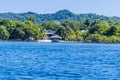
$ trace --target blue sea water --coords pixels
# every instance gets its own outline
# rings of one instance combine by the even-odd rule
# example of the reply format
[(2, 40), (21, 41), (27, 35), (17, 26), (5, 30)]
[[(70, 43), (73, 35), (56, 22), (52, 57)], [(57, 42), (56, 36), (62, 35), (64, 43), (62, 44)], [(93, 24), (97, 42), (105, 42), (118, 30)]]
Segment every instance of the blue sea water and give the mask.
[(77, 43), (47, 43), (27, 42), (0, 42), (0, 80), (120, 80), (120, 44), (95, 44)]

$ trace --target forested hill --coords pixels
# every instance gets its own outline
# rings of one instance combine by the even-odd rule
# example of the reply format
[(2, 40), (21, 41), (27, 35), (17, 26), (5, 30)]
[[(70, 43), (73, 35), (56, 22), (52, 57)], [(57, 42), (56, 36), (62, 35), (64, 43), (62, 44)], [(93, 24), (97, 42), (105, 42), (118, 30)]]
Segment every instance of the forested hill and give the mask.
[(39, 14), (31, 12), (23, 13), (14, 13), (8, 12), (10, 13), (0, 13), (0, 19), (6, 18), (9, 19), (14, 20), (12, 19), (25, 20), (28, 16), (32, 16), (36, 17), (37, 24), (38, 23), (40, 23), (48, 21), (54, 20), (62, 22), (65, 22), (63, 21), (70, 19), (68, 20), (80, 21), (85, 19), (96, 20), (100, 20), (111, 21), (115, 22), (120, 21), (120, 18), (118, 17), (109, 17), (101, 15), (97, 15), (92, 13), (84, 14), (75, 14), (72, 12), (68, 10), (61, 10), (59, 11), (55, 12), (57, 13), (47, 14)]

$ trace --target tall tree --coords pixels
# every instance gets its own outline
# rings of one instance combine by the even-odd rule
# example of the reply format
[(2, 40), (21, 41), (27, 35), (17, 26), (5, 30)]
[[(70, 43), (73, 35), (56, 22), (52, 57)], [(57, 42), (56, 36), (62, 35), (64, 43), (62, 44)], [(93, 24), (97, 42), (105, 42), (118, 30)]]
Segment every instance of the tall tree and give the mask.
[(60, 22), (56, 21), (49, 21), (47, 22), (42, 24), (42, 27), (43, 25), (45, 29), (50, 30), (54, 30), (55, 31), (60, 28), (61, 24)]
[(0, 26), (0, 39), (5, 40), (9, 39), (10, 34), (9, 33), (5, 27), (6, 26)]
[(106, 33), (106, 32), (110, 27), (110, 26), (107, 22), (103, 21), (105, 22), (101, 22), (96, 24), (89, 29), (89, 33), (92, 34), (98, 34), (102, 35)]

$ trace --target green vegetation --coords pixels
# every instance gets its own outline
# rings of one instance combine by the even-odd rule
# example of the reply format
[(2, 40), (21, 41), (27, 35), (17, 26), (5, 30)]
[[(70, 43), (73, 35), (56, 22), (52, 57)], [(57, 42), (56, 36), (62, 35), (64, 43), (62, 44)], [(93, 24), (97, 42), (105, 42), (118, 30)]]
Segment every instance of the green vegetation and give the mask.
[[(45, 32), (44, 32), (40, 30), (42, 28), (38, 26), (40, 25), (34, 23), (34, 22), (27, 20), (23, 21), (15, 20), (2, 19), (0, 22), (0, 39), (5, 40), (9, 39), (10, 40), (26, 40), (31, 36), (35, 38), (36, 40), (42, 38), (46, 37), (45, 36)], [(43, 35), (44, 35), (44, 36), (40, 36)]]
[[(106, 16), (106, 20), (104, 16), (92, 16), (92, 14), (88, 16), (91, 16), (91, 18), (87, 17), (89, 18), (79, 20), (74, 20), (73, 16), (73, 14), (75, 18), (75, 15), (75, 14), (72, 13), (66, 10), (62, 10), (64, 11), (59, 11), (56, 13), (56, 17), (58, 18), (52, 20), (48, 18), (52, 18), (51, 17), (49, 14), (50, 17), (47, 17), (45, 18), (50, 20), (48, 20), (39, 22), (36, 16), (31, 16), (31, 15), (22, 20), (20, 18), (20, 20), (16, 18), (12, 19), (1, 19), (0, 22), (0, 39), (3, 40), (28, 40), (30, 36), (31, 37), (32, 37), (36, 40), (40, 39), (44, 39), (47, 38), (46, 30), (51, 30), (55, 31), (57, 35), (61, 36), (63, 40), (68, 41), (88, 42), (101, 43), (120, 43), (120, 22), (119, 18), (107, 18)], [(32, 13), (28, 12), (30, 13), (28, 14), (34, 14)], [(66, 16), (66, 20), (64, 19)], [(76, 15), (76, 16), (80, 16), (78, 15)], [(83, 18), (85, 16), (84, 14)], [(10, 12), (9, 14), (11, 14)], [(68, 18), (69, 16), (69, 20)], [(59, 21), (58, 19), (59, 17)]]
[[(109, 17), (101, 15), (93, 14), (94, 13), (82, 14), (75, 14), (72, 12), (68, 10), (61, 10), (59, 11), (55, 12), (57, 13), (49, 14), (38, 14), (33, 12), (19, 13), (10, 13), (12, 12), (6, 13), (0, 13), (0, 20), (4, 18), (7, 19), (14, 20), (15, 19), (23, 21), (27, 19), (27, 18), (30, 20), (32, 20), (31, 17), (28, 18), (28, 16), (33, 16), (36, 17), (36, 22), (38, 23), (42, 23), (48, 21), (54, 21), (65, 22), (67, 20), (80, 21), (84, 21), (82, 20), (88, 19), (94, 21), (102, 21), (117, 22), (115, 21), (119, 22), (120, 20), (120, 18), (118, 17)], [(89, 25), (88, 23), (87, 27)], [(34, 18), (33, 21), (34, 23)]]

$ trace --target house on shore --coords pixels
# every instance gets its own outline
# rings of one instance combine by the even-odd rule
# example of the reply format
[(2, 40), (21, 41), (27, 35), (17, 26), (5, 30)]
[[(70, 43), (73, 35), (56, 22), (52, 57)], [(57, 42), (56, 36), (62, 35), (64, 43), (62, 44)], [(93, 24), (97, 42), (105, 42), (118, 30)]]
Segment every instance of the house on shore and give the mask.
[(46, 33), (48, 37), (47, 38), (42, 40), (38, 40), (38, 42), (60, 42), (62, 39), (63, 38), (58, 35), (56, 35), (56, 31), (48, 30), (46, 30)]
[(58, 35), (54, 35), (49, 38), (53, 41), (51, 42), (60, 42), (61, 39), (62, 41), (62, 37), (61, 37)]
[(56, 32), (57, 31), (47, 30), (46, 29), (46, 33), (48, 37), (54, 36)]

